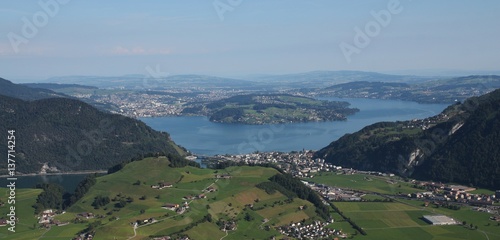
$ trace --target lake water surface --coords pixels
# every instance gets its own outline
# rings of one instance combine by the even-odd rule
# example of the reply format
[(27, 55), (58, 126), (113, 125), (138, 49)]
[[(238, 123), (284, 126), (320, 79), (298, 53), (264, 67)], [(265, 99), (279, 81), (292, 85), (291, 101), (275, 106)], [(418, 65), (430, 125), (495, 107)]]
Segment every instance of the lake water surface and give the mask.
[(205, 155), (224, 154), (241, 154), (259, 151), (289, 151), (307, 149), (318, 150), (347, 133), (355, 132), (368, 125), (382, 121), (398, 121), (429, 117), (440, 113), (448, 104), (421, 104), (413, 102), (392, 100), (359, 99), (320, 98), (324, 100), (350, 101), (351, 106), (361, 110), (354, 115), (348, 116), (348, 121), (317, 122), (284, 124), (266, 125), (227, 124), (210, 122), (206, 117), (169, 117), (141, 118), (146, 124), (156, 130), (169, 132), (174, 141), (195, 154)]

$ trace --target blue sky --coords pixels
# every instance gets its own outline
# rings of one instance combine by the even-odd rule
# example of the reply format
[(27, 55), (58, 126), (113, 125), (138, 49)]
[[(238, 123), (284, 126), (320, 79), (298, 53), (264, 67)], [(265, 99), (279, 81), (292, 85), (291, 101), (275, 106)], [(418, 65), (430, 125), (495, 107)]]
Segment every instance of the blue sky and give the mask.
[[(42, 80), (51, 76), (74, 75), (101, 75), (148, 74), (145, 68), (159, 66), (162, 72), (173, 74), (205, 74), (221, 76), (239, 76), (247, 74), (276, 74), (323, 70), (362, 70), (366, 71), (424, 73), (428, 71), (500, 71), (500, 1), (491, 0), (479, 1), (451, 0), (444, 1), (378, 0), (367, 1), (339, 0), (180, 0), (176, 1), (76, 0), (2, 1), (0, 7), (0, 76), (14, 81), (31, 80)], [(357, 45), (355, 39), (359, 33), (356, 28), (369, 40)], [(390, 19), (385, 15), (384, 21), (378, 21), (371, 12), (389, 14)], [(52, 3), (50, 10), (45, 10), (39, 3)], [(26, 31), (32, 23), (37, 33)], [(349, 46), (348, 51), (340, 46)]]

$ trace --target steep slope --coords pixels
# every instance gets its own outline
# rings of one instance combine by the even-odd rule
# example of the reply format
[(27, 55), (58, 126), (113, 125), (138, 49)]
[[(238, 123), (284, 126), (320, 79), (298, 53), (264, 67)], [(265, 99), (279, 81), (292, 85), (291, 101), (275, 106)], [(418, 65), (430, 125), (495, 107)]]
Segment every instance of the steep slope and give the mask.
[[(105, 169), (123, 161), (146, 154), (160, 152), (178, 154), (184, 152), (171, 141), (167, 133), (156, 132), (142, 122), (121, 116), (103, 112), (83, 102), (77, 100), (62, 98), (43, 99), (29, 102), (5, 96), (0, 96), (0, 131), (6, 139), (8, 130), (15, 130), (16, 142), (16, 170), (20, 173), (35, 173), (41, 171), (42, 165), (53, 169), (49, 171), (71, 171)], [(0, 151), (7, 153), (7, 141), (1, 141), (0, 146)], [(0, 166), (0, 173), (5, 175), (7, 165)]]
[(416, 168), (415, 175), (422, 178), (431, 179), (435, 179), (448, 182), (455, 182), (492, 187), (500, 187), (500, 92), (496, 91), (496, 97), (487, 102), (480, 104), (472, 113), (460, 129), (459, 129), (447, 140), (443, 146), (439, 148), (430, 156), (429, 161), (425, 161), (422, 165)]
[(500, 185), (500, 152), (498, 148), (500, 141), (500, 89), (480, 97), (470, 98), (462, 104), (458, 103), (449, 107), (437, 116), (422, 120), (388, 123), (379, 123), (368, 126), (355, 133), (346, 135), (316, 153), (316, 157), (324, 158), (329, 162), (348, 167), (366, 170), (373, 170), (389, 172), (395, 172), (401, 175), (444, 181), (452, 181), (461, 183), (493, 188)]

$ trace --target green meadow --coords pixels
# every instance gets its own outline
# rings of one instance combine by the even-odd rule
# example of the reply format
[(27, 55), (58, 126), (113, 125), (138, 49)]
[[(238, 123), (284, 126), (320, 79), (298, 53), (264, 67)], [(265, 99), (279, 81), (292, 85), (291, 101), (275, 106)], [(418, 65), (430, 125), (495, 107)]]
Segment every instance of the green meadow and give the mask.
[[(437, 208), (431, 204), (427, 207), (423, 207), (423, 201), (400, 199), (396, 198), (394, 202), (333, 202), (337, 207), (348, 217), (366, 231), (366, 237), (356, 232), (349, 224), (339, 225), (345, 232), (353, 234), (354, 239), (453, 239), (500, 239), (500, 224), (488, 219), (492, 214), (474, 211), (470, 206), (464, 206), (459, 210), (452, 210), (445, 208)], [(367, 191), (384, 194), (390, 194), (418, 192), (423, 190), (413, 188), (410, 184), (387, 177), (370, 176), (361, 174), (347, 175), (339, 175), (332, 173), (323, 173), (307, 180), (332, 186)], [(442, 214), (467, 223), (467, 227), (459, 225), (449, 226), (433, 226), (423, 220), (423, 215), (435, 215)], [(381, 200), (382, 197), (374, 194), (367, 194), (362, 199), (369, 200)], [(490, 191), (478, 190), (479, 193), (491, 193)], [(339, 219), (342, 223), (342, 218), (338, 215)], [(474, 228), (468, 227), (472, 223)], [(479, 227), (476, 231), (475, 226)]]
[(313, 178), (305, 180), (325, 184), (331, 186), (339, 187), (344, 188), (349, 188), (380, 193), (385, 194), (410, 193), (420, 191), (419, 189), (413, 188), (411, 184), (399, 180), (395, 177), (385, 177), (361, 174), (354, 174), (350, 175), (340, 174), (328, 172), (329, 173), (320, 173), (314, 176)]
[[(18, 189), (17, 194), (20, 219), (15, 234), (10, 234), (5, 227), (0, 228), (0, 239), (70, 239), (91, 223), (99, 221), (100, 225), (96, 229), (95, 239), (147, 239), (151, 236), (171, 235), (175, 236), (188, 235), (192, 239), (264, 239), (274, 236), (283, 237), (274, 227), (304, 220), (309, 221), (316, 220), (315, 207), (309, 202), (297, 198), (287, 202), (287, 197), (280, 193), (269, 194), (255, 186), (278, 173), (275, 169), (269, 168), (244, 166), (240, 167), (231, 167), (223, 170), (201, 169), (192, 167), (170, 168), (167, 158), (149, 158), (128, 164), (121, 170), (113, 174), (98, 177), (97, 182), (84, 197), (55, 219), (64, 222), (72, 222), (64, 226), (53, 226), (49, 229), (39, 229), (32, 206), (41, 190), (35, 189)], [(220, 220), (237, 220), (237, 228), (233, 231), (223, 232), (216, 223)], [(182, 214), (163, 208), (164, 203), (186, 204), (190, 207)], [(79, 224), (72, 223), (78, 213), (90, 212), (97, 216)], [(104, 206), (95, 209), (92, 204), (97, 196), (108, 197), (112, 200)], [(153, 217), (157, 222), (140, 225), (134, 230), (133, 222), (142, 221)], [(173, 183), (172, 187), (161, 189), (154, 189), (150, 187), (161, 182)], [(216, 179), (215, 174), (231, 174), (231, 179)], [(120, 199), (127, 202), (122, 208), (116, 206)], [(198, 196), (203, 193), (207, 198), (186, 199), (192, 196)], [(212, 192), (203, 191), (211, 186), (216, 191)], [(212, 221), (203, 220), (209, 213)], [(7, 192), (3, 191), (1, 199), (5, 199)], [(249, 215), (250, 221), (245, 220)], [(298, 208), (307, 206), (303, 209)]]

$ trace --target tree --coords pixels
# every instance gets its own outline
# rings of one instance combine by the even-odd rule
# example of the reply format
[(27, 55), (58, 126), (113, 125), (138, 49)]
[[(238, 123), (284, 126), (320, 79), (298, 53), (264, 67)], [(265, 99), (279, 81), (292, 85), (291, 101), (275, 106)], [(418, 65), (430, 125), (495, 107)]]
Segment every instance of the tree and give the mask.
[(254, 217), (247, 212), (246, 211), (244, 218), (246, 221), (250, 221), (249, 222), (254, 220)]
[(95, 197), (93, 203), (91, 204), (95, 209), (99, 209), (101, 207), (106, 205), (110, 202), (110, 198), (107, 196), (102, 196), (100, 195)]

